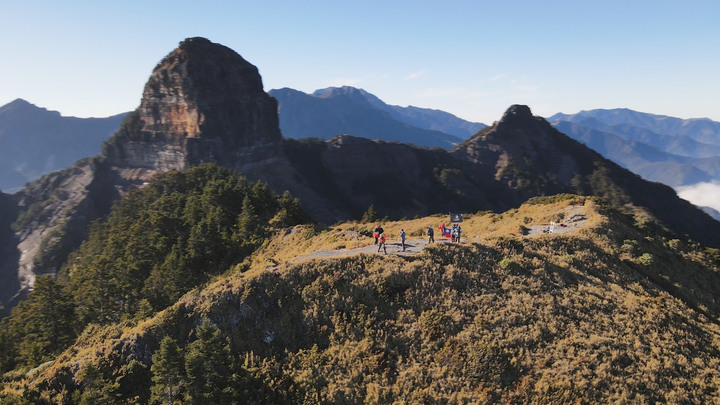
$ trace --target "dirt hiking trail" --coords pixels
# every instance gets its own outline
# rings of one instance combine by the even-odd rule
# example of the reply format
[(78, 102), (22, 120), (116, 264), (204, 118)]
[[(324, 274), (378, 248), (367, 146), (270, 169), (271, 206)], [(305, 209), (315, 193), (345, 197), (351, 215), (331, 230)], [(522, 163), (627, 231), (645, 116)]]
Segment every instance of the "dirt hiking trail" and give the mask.
[[(373, 238), (367, 238), (368, 245), (357, 248), (347, 249), (341, 249), (319, 250), (292, 260), (293, 263), (316, 258), (324, 258), (345, 257), (360, 254), (399, 255), (403, 256), (410, 255), (416, 255), (428, 246), (428, 237), (419, 238), (414, 237), (406, 239), (406, 248), (404, 252), (399, 241), (388, 242), (386, 248), (387, 253), (383, 250), (378, 251), (378, 245), (373, 244)], [(570, 206), (563, 209), (564, 218), (562, 222), (525, 226), (523, 237), (536, 237), (542, 235), (561, 235), (574, 232), (584, 227), (587, 223), (588, 219), (585, 213), (586, 208), (582, 206)], [(477, 242), (480, 236), (463, 232), (460, 243), (463, 244)], [(454, 243), (449, 239), (440, 235), (439, 229), (435, 229), (435, 242), (430, 244), (437, 244)]]

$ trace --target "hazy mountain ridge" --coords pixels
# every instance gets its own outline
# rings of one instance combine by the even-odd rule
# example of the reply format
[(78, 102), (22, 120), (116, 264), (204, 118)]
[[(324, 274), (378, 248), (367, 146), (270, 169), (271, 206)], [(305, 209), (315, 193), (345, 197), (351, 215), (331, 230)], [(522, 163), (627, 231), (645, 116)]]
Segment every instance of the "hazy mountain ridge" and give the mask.
[(439, 146), (445, 149), (450, 149), (463, 140), (461, 138), (435, 130), (416, 127), (394, 118), (388, 111), (370, 103), (365, 92), (354, 88), (345, 87), (338, 89), (328, 89), (310, 95), (291, 89), (270, 90), (269, 94), (278, 100), (278, 110), (281, 131), (285, 137), (297, 139), (308, 138), (319, 138), (327, 140), (339, 135), (348, 134), (354, 136), (387, 141), (396, 141), (429, 147)]
[(315, 91), (314, 95), (326, 97), (333, 94), (343, 94), (357, 92), (366, 98), (373, 107), (389, 112), (396, 119), (416, 127), (425, 129), (441, 131), (463, 139), (467, 139), (488, 125), (467, 121), (457, 117), (452, 114), (439, 110), (416, 107), (412, 106), (404, 107), (387, 104), (374, 95), (369, 93), (364, 90), (355, 88), (348, 86), (344, 86), (339, 88), (333, 87)]
[(636, 126), (630, 123), (623, 123), (611, 125), (595, 117), (585, 117), (582, 112), (574, 115), (563, 118), (553, 119), (554, 116), (548, 119), (553, 123), (566, 122), (570, 122), (618, 136), (629, 141), (635, 141), (650, 145), (666, 152), (681, 156), (696, 158), (710, 157), (720, 155), (720, 148), (717, 144), (705, 143), (697, 141), (688, 135), (672, 133), (660, 133), (644, 127)]
[(685, 198), (700, 206), (716, 219), (720, 220), (720, 155), (720, 123), (705, 119), (683, 119), (637, 112), (625, 109), (582, 111), (576, 114), (557, 114), (548, 118), (556, 127), (572, 137), (581, 141), (605, 156), (649, 180), (671, 185)]
[[(677, 187), (720, 178), (720, 146), (696, 141), (692, 136), (717, 142), (717, 123), (703, 119), (683, 120), (671, 117), (641, 113), (626, 109), (582, 111), (576, 114), (556, 114), (548, 118), (553, 125), (614, 161), (647, 179)], [(285, 127), (285, 136), (293, 138), (319, 137), (327, 140), (337, 135), (349, 133), (373, 139), (395, 140), (429, 146), (442, 146), (448, 150), (486, 126), (482, 124), (468, 122), (443, 111), (411, 107), (390, 106), (364, 90), (345, 86), (318, 90), (310, 95), (290, 89), (270, 90), (270, 94), (288, 104), (279, 106), (281, 127)], [(8, 150), (22, 150), (6, 162), (15, 161), (15, 168), (3, 171), (5, 189), (15, 191), (29, 179), (71, 165), (75, 160), (93, 155), (112, 130), (93, 134), (93, 143), (74, 151), (75, 159), (66, 158), (64, 167), (57, 161), (55, 148), (49, 151), (31, 145), (47, 143), (46, 139), (27, 142), (27, 134), (34, 135), (38, 123), (49, 122), (58, 119), (78, 125), (107, 120), (115, 122), (126, 113), (106, 118), (80, 119), (72, 117), (59, 117), (59, 113), (39, 108), (31, 115), (26, 112), (32, 105), (20, 99), (0, 108), (0, 125), (3, 118), (11, 122), (18, 122), (10, 132), (23, 135), (24, 141), (17, 145), (7, 137), (2, 142), (8, 142)], [(335, 107), (309, 107), (323, 98)], [(384, 125), (392, 131), (378, 130)], [(362, 98), (373, 108), (368, 110)], [(76, 144), (65, 142), (63, 146)]]
[(0, 189), (7, 191), (15, 191), (30, 181), (38, 178), (44, 174), (66, 168), (74, 164), (77, 160), (99, 154), (101, 146), (117, 129), (128, 113), (124, 113), (104, 118), (81, 118), (61, 116), (59, 112), (40, 108), (22, 99), (18, 99), (0, 108), (0, 159)]
[(605, 156), (650, 180), (664, 183), (676, 187), (720, 180), (720, 123), (705, 119), (682, 119), (638, 112), (626, 109), (600, 110), (582, 111), (576, 114), (557, 114), (547, 118), (551, 123), (570, 136), (585, 143)]
[[(569, 121), (561, 121), (553, 124), (558, 130), (582, 142), (605, 157), (640, 175), (649, 180), (661, 182), (674, 187), (708, 181), (720, 177), (720, 173), (709, 173), (698, 167), (701, 160), (672, 154), (646, 143), (627, 139), (619, 135)], [(718, 158), (707, 158), (711, 161)]]
[(616, 109), (599, 109), (584, 111), (571, 115), (559, 113), (548, 118), (550, 122), (562, 120), (574, 121), (578, 119), (594, 118), (605, 125), (613, 126), (621, 124), (628, 124), (632, 126), (646, 129), (659, 134), (675, 136), (687, 136), (699, 142), (714, 145), (720, 145), (720, 122), (716, 122), (706, 118), (700, 118), (684, 119), (662, 115), (645, 113), (623, 108)]

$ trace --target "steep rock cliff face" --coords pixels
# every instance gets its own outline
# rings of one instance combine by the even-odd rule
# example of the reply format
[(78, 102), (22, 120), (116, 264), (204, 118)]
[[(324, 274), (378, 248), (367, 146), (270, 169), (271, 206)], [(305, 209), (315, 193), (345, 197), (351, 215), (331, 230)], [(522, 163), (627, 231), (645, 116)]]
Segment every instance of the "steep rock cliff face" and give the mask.
[(4, 244), (12, 254), (5, 257), (2, 274), (14, 284), (2, 298), (3, 304), (11, 297), (32, 287), (35, 275), (54, 272), (84, 239), (91, 221), (107, 215), (113, 202), (131, 188), (139, 186), (155, 173), (172, 170), (181, 170), (208, 161), (246, 173), (252, 180), (263, 179), (278, 189), (283, 190), (288, 169), (283, 157), (283, 146), (278, 121), (276, 100), (264, 92), (257, 68), (230, 49), (202, 38), (191, 38), (184, 41), (157, 65), (145, 87), (140, 106), (126, 117), (117, 133), (104, 144), (101, 156), (80, 161), (70, 168), (47, 175), (29, 184), (15, 196), (19, 214), (13, 241)]
[(35, 181), (28, 184), (24, 189), (12, 196), (19, 215), (13, 218), (15, 231), (12, 242), (15, 247), (1, 264), (4, 278), (12, 282), (12, 287), (0, 295), (0, 300), (8, 306), (15, 305), (14, 296), (21, 296), (33, 286), (36, 275), (55, 272), (68, 256), (86, 237), (90, 223), (96, 219), (104, 217), (109, 213), (112, 203), (120, 197), (121, 191), (130, 185), (121, 178), (117, 171), (100, 158), (88, 158), (78, 162), (70, 168), (46, 175)]
[(112, 166), (162, 171), (187, 168), (200, 163), (209, 162), (240, 169), (273, 159), (278, 155), (281, 140), (277, 112), (277, 101), (264, 92), (257, 68), (230, 49), (203, 38), (191, 38), (184, 41), (158, 64), (144, 89), (141, 105), (126, 121), (119, 132), (103, 147), (103, 154)]

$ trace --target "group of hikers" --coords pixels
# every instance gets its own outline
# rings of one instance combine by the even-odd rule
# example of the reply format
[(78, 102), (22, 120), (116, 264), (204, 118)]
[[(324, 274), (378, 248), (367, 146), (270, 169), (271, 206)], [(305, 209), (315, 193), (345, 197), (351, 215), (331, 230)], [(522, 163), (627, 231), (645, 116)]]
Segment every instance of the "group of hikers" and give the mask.
[[(461, 227), (458, 223), (454, 223), (451, 228), (447, 228), (445, 223), (443, 222), (438, 228), (442, 233), (444, 237), (450, 238), (452, 242), (460, 242), (462, 231)], [(432, 228), (428, 227), (429, 231), (430, 232)]]
[[(375, 241), (375, 245), (378, 245), (378, 253), (382, 248), (385, 254), (387, 254), (386, 242), (387, 240), (386, 236), (382, 227), (378, 224), (374, 230), (374, 233), (373, 233)], [(401, 240), (402, 251), (405, 251), (406, 247), (405, 241), (406, 235), (404, 230), (402, 227), (399, 235)]]
[[(462, 228), (458, 223), (454, 223), (449, 229), (444, 222), (437, 228), (441, 231), (442, 236), (450, 238), (452, 242), (460, 242), (462, 232)], [(387, 246), (386, 248), (387, 239), (384, 230), (380, 224), (377, 224), (373, 232), (375, 243), (378, 247), (377, 253), (382, 249), (386, 255), (387, 253)], [(401, 247), (403, 252), (406, 251), (406, 234), (403, 228), (401, 228), (399, 235), (401, 242)], [(430, 224), (427, 228), (426, 233), (428, 237), (428, 244), (435, 242), (434, 237), (434, 231)]]

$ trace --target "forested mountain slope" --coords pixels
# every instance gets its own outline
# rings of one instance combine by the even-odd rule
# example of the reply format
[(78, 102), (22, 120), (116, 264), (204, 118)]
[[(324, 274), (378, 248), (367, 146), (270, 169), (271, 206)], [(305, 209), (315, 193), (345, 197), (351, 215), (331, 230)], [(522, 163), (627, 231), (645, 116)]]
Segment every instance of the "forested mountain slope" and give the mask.
[[(374, 224), (346, 223), (325, 230), (299, 226), (277, 232), (250, 260), (230, 266), (225, 274), (190, 292), (159, 314), (137, 311), (133, 317), (89, 325), (70, 348), (35, 370), (31, 362), (4, 377), (5, 399), (19, 401), (19, 396), (38, 403), (74, 400), (154, 402), (173, 399), (212, 403), (385, 403), (397, 401), (409, 403), (602, 403), (615, 402), (712, 403), (719, 400), (720, 362), (720, 307), (713, 297), (720, 286), (717, 252), (669, 236), (645, 217), (621, 215), (597, 199), (567, 195), (533, 200), (519, 208), (501, 214), (481, 213), (465, 216), (466, 243), (438, 243), (413, 256), (366, 254), (337, 258), (294, 261), (315, 249), (324, 247), (342, 249), (373, 239), (364, 235)], [(549, 221), (572, 225), (564, 214), (569, 207), (581, 211), (588, 224), (564, 235), (522, 236), (522, 226), (548, 225)], [(446, 218), (434, 217), (384, 224), (391, 232), (402, 226), (414, 237)]]

